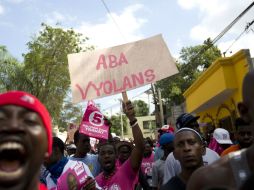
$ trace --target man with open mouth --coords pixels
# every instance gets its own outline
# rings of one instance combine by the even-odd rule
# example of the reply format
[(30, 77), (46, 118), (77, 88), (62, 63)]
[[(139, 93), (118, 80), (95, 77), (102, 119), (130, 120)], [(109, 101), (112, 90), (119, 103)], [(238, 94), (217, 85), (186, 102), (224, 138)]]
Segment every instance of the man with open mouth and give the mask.
[(124, 111), (130, 122), (130, 127), (131, 125), (134, 141), (135, 147), (133, 148), (130, 156), (120, 167), (116, 167), (116, 162), (117, 154), (116, 149), (114, 143), (106, 142), (100, 145), (99, 150), (99, 161), (101, 165), (103, 171), (95, 178), (99, 186), (104, 190), (133, 190), (137, 181), (138, 173), (141, 165), (144, 149), (143, 136), (138, 124), (137, 120), (135, 116), (134, 108), (131, 102), (129, 101), (123, 105)]
[(45, 157), (47, 157), (51, 154), (52, 148), (52, 142), (51, 119), (47, 110), (43, 104), (35, 97), (25, 92), (19, 91), (11, 91), (0, 94), (0, 189), (11, 190), (41, 190), (47, 188), (39, 183), (39, 171)]

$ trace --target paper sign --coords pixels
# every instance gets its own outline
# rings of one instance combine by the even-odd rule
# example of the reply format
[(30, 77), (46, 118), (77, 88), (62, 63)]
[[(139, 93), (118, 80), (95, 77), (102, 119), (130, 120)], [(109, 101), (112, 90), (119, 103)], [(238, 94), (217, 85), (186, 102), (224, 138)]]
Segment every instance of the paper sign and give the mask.
[(178, 72), (175, 62), (170, 53), (161, 35), (158, 35), (147, 39), (105, 49), (95, 51), (72, 54), (68, 54), (68, 60), (71, 83), (72, 95), (74, 103), (80, 102), (84, 100), (90, 100), (105, 96), (113, 95), (125, 91), (149, 84), (175, 74)]
[(81, 190), (87, 178), (87, 174), (83, 165), (82, 162), (77, 162), (77, 163), (74, 168), (70, 168), (63, 174), (58, 178), (57, 183), (57, 190)]
[(102, 113), (100, 111), (94, 104), (89, 101), (87, 108), (85, 112), (79, 129), (80, 133), (83, 133), (91, 137), (102, 139), (108, 139), (109, 128), (110, 127), (106, 125), (104, 121), (104, 117)]

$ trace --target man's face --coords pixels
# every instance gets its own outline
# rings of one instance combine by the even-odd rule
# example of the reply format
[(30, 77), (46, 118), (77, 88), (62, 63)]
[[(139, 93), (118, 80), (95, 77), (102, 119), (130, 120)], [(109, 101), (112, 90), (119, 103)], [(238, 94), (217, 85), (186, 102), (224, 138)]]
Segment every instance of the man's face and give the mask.
[(152, 152), (152, 148), (150, 144), (146, 142), (145, 143), (144, 156), (146, 157), (150, 156)]
[(99, 151), (99, 161), (103, 170), (108, 172), (113, 171), (114, 167), (115, 169), (116, 153), (112, 145), (102, 145), (102, 146)]
[(47, 168), (55, 164), (60, 160), (61, 160), (62, 156), (63, 156), (61, 152), (57, 146), (53, 146), (52, 149), (52, 151), (51, 155), (44, 160), (44, 166)]
[(28, 184), (36, 177), (36, 178), (47, 151), (47, 137), (46, 132), (41, 119), (38, 114), (25, 108), (19, 106), (11, 105), (7, 105), (3, 106), (0, 106), (0, 187), (17, 189), (26, 189)]
[(120, 161), (123, 162), (127, 160), (130, 156), (131, 155), (131, 151), (129, 147), (127, 146), (121, 146), (118, 151), (118, 156)]
[(199, 167), (203, 163), (202, 156), (205, 152), (205, 148), (204, 147), (198, 138), (197, 135), (190, 131), (183, 131), (177, 134), (176, 134), (174, 142), (174, 155), (176, 159), (180, 162), (182, 167), (187, 169), (191, 169)]
[(248, 148), (253, 142), (253, 137), (252, 130), (250, 126), (239, 126), (239, 128), (237, 134), (237, 139), (242, 149), (243, 148)]
[(90, 138), (87, 136), (81, 133), (79, 135), (79, 139), (76, 145), (76, 149), (80, 154), (85, 156), (86, 154), (90, 152), (91, 147), (90, 142)]

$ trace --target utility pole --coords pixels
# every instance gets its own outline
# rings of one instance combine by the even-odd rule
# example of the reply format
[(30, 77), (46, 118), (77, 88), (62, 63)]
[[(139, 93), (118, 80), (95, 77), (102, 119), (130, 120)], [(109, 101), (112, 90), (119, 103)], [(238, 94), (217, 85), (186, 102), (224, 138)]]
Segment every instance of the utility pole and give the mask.
[(164, 125), (164, 118), (163, 109), (161, 97), (161, 93), (160, 89), (158, 89), (159, 103), (160, 109), (160, 113), (161, 127)]
[(123, 100), (119, 99), (120, 105), (120, 113), (121, 127), (121, 135), (122, 141), (124, 139), (124, 135), (123, 126), (123, 120), (122, 107), (122, 101)]

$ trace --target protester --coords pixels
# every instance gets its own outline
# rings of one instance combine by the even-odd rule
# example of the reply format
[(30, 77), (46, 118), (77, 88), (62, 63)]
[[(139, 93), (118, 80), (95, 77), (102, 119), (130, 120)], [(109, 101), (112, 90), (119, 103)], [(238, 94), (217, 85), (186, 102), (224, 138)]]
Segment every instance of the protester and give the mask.
[[(63, 141), (59, 138), (57, 137), (53, 137), (53, 141), (52, 148), (53, 150), (51, 156), (46, 159), (44, 163), (45, 166), (49, 172), (49, 173), (46, 178), (46, 183), (48, 190), (56, 189), (56, 188), (58, 184), (58, 179), (70, 168), (74, 168), (77, 163), (82, 163), (84, 170), (86, 173), (88, 177), (89, 175), (92, 179), (93, 177), (93, 176), (87, 166), (81, 162), (68, 160), (64, 155), (64, 145)], [(95, 189), (95, 183), (93, 188), (92, 186), (91, 189)], [(92, 180), (91, 183), (94, 183)]]
[(98, 159), (98, 155), (90, 154), (89, 153), (91, 149), (90, 140), (89, 136), (79, 132), (79, 130), (77, 130), (74, 134), (74, 143), (76, 146), (76, 151), (74, 155), (75, 156), (70, 157), (69, 160), (76, 161), (81, 161), (86, 164), (89, 168), (92, 174), (96, 177), (101, 171), (100, 163), (99, 163)]
[[(209, 166), (201, 168), (194, 173), (189, 182), (187, 190), (217, 188), (238, 189), (245, 183), (246, 179), (250, 177), (254, 172), (254, 145), (252, 144), (249, 148), (228, 154)], [(252, 134), (254, 131), (254, 90), (253, 86), (254, 76), (254, 71), (250, 71), (245, 77), (243, 83), (243, 103), (238, 104), (238, 108), (241, 115), (245, 122), (249, 123), (252, 128)]]
[[(158, 141), (159, 141), (161, 136), (165, 133), (174, 133), (174, 128), (172, 126), (168, 125), (165, 125), (161, 127), (158, 131), (159, 135), (158, 133)], [(158, 143), (158, 147), (157, 145), (154, 150), (155, 154), (154, 157), (154, 161), (158, 160), (163, 157), (164, 153), (163, 150), (162, 150), (160, 145)]]
[(176, 159), (180, 162), (182, 170), (180, 174), (175, 176), (172, 178), (165, 184), (161, 187), (161, 190), (184, 190), (186, 189), (186, 185), (190, 177), (195, 170), (202, 166), (203, 166), (203, 160), (202, 155), (206, 154), (205, 153), (205, 149), (204, 144), (202, 138), (198, 132), (190, 128), (181, 128), (176, 132), (174, 142), (174, 150), (173, 152)]
[(128, 160), (131, 154), (133, 147), (133, 146), (130, 142), (126, 141), (121, 141), (117, 142), (116, 146), (118, 158), (116, 162), (116, 167), (120, 167), (126, 160)]
[(253, 141), (253, 136), (251, 126), (247, 123), (241, 118), (237, 118), (235, 122), (236, 131), (236, 139), (238, 143), (235, 145), (233, 145), (228, 148), (221, 153), (221, 156), (224, 156), (230, 153), (230, 152), (234, 152), (242, 149), (247, 148), (252, 145)]
[[(181, 166), (178, 160), (175, 159), (173, 153), (170, 153), (167, 158), (165, 162), (164, 174), (163, 183), (164, 184), (173, 177), (181, 172)], [(190, 114), (186, 113), (184, 113), (177, 118), (176, 126), (180, 129), (180, 128), (184, 128), (186, 127), (191, 128), (198, 132), (200, 135), (199, 123), (198, 125), (197, 119), (200, 117), (198, 116), (195, 117)], [(218, 154), (214, 151), (208, 148), (206, 148), (206, 151), (204, 156), (203, 157), (204, 166), (212, 163), (220, 158)], [(201, 137), (204, 139), (202, 136)]]
[(164, 153), (163, 157), (155, 162), (152, 167), (152, 186), (154, 190), (159, 190), (163, 182), (164, 170), (165, 161), (168, 155), (168, 154), (172, 152), (174, 148), (173, 145), (174, 135), (171, 133), (164, 133), (160, 138), (160, 139), (159, 143), (162, 148), (162, 149), (164, 152)]
[(40, 168), (43, 162), (44, 158), (51, 154), (52, 150), (52, 133), (50, 116), (44, 105), (35, 97), (25, 92), (19, 91), (11, 91), (0, 94), (0, 189), (31, 190), (42, 190), (47, 188), (39, 182), (39, 176)]
[(145, 178), (150, 188), (148, 189), (151, 189), (152, 185), (152, 165), (154, 161), (153, 144), (150, 138), (146, 138), (144, 141), (145, 146), (144, 153), (141, 166), (141, 171)]
[(106, 142), (99, 147), (99, 161), (101, 165), (103, 172), (99, 174), (96, 178), (97, 182), (102, 189), (114, 189), (129, 190), (133, 190), (135, 185), (136, 180), (139, 169), (140, 168), (144, 150), (143, 137), (142, 133), (138, 125), (137, 119), (135, 117), (134, 107), (130, 101), (123, 104), (123, 109), (130, 122), (130, 125), (132, 129), (134, 140), (135, 147), (134, 147), (128, 160), (126, 160), (122, 166), (117, 168), (116, 165), (116, 160), (117, 156), (115, 147), (114, 143)]
[(213, 137), (210, 142), (208, 147), (216, 152), (220, 155), (224, 150), (228, 148), (233, 144), (230, 138), (229, 132), (225, 129), (221, 128), (217, 128), (214, 130)]

